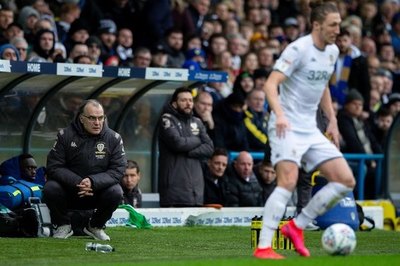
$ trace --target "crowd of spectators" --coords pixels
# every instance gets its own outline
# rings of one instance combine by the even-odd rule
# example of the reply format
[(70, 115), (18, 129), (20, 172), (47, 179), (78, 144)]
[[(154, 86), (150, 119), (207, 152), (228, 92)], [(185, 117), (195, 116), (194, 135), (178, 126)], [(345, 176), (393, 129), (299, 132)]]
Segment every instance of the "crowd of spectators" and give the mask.
[[(0, 45), (11, 44), (9, 53), (1, 53), (2, 58), (25, 61), (58, 62), (63, 61), (72, 62), (75, 57), (81, 55), (89, 55), (95, 64), (101, 64), (145, 67), (152, 64), (168, 67), (180, 67), (184, 65), (192, 68), (223, 69), (229, 73), (231, 86), (239, 72), (246, 71), (252, 74), (259, 68), (270, 70), (275, 59), (286, 45), (309, 31), (308, 19), (309, 11), (307, 0), (288, 0), (284, 1), (270, 0), (143, 0), (138, 1), (126, 0), (60, 0), (56, 1), (44, 0), (13, 0), (0, 2)], [(383, 66), (393, 72), (398, 71), (398, 55), (400, 51), (400, 17), (398, 0), (379, 0), (377, 1), (338, 1), (344, 26), (350, 34), (353, 43), (359, 53), (368, 56), (377, 56)], [(158, 54), (165, 54), (168, 60), (159, 60)], [(184, 64), (186, 61), (199, 61), (198, 64)], [(44, 36), (42, 30), (50, 30)], [(76, 43), (80, 47), (73, 52)]]
[[(253, 88), (261, 88), (276, 59), (287, 44), (309, 32), (309, 9), (307, 0), (288, 0), (284, 1), (270, 0), (142, 0), (138, 1), (126, 0), (61, 0), (55, 1), (33, 0), (0, 1), (0, 58), (21, 61), (87, 63), (112, 66), (188, 68), (193, 70), (208, 69), (224, 71), (228, 73), (228, 82), (214, 86), (219, 98), (225, 98), (232, 92), (238, 92), (245, 96)], [(354, 88), (362, 93), (364, 100), (364, 111), (368, 112), (371, 104), (375, 113), (381, 104), (386, 104), (391, 93), (400, 92), (400, 1), (396, 0), (360, 1), (336, 1), (341, 11), (343, 29), (337, 43), (342, 53), (336, 67), (336, 73), (330, 82), (332, 95), (342, 107), (349, 88)]]
[[(310, 32), (308, 0), (302, 0), (139, 0), (59, 0), (55, 1), (35, 0), (0, 1), (0, 58), (19, 61), (85, 63), (113, 66), (187, 68), (193, 70), (218, 70), (228, 73), (228, 81), (223, 83), (210, 82), (200, 90), (194, 104), (194, 112), (203, 122), (215, 148), (239, 151), (263, 151), (268, 138), (266, 131), (268, 116), (268, 105), (262, 88), (276, 60), (287, 44)], [(384, 140), (391, 123), (400, 110), (400, 0), (352, 0), (348, 1), (336, 1), (342, 16), (341, 33), (336, 41), (341, 54), (329, 83), (334, 102), (342, 122), (342, 151), (368, 153), (381, 152), (385, 144)], [(380, 147), (371, 150), (369, 143), (375, 143)], [(354, 130), (348, 134), (350, 130), (345, 124), (346, 120)], [(345, 139), (350, 135), (358, 140)], [(359, 142), (357, 149), (350, 148)], [(353, 89), (359, 94), (349, 93)], [(349, 114), (352, 107), (356, 112)]]
[[(284, 1), (268, 0), (143, 0), (139, 1), (125, 0), (61, 0), (55, 1), (33, 0), (0, 1), (0, 57), (4, 59), (24, 61), (49, 62), (90, 63), (117, 66), (148, 67), (148, 66), (199, 69), (217, 69), (228, 73), (228, 82), (217, 85), (218, 96), (225, 98), (234, 90), (245, 94), (252, 88), (261, 88), (264, 80), (280, 53), (287, 44), (309, 32), (308, 18), (309, 14), (308, 0), (288, 0)], [(336, 73), (331, 79), (332, 94), (342, 107), (349, 88), (356, 88), (364, 97), (364, 110), (368, 111), (371, 104), (376, 112), (380, 103), (386, 104), (391, 93), (399, 92), (400, 16), (400, 2), (396, 0), (369, 1), (336, 1), (341, 11), (343, 30), (337, 42), (341, 52), (341, 58), (337, 64)], [(254, 80), (254, 84), (246, 84), (246, 77)]]

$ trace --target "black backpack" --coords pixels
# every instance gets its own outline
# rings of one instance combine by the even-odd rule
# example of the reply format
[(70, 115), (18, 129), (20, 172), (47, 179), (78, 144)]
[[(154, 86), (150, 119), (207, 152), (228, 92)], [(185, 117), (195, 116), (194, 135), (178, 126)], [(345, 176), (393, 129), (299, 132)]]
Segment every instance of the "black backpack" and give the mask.
[(0, 204), (0, 236), (5, 237), (37, 237), (37, 232), (38, 224), (35, 211), (30, 209), (22, 209), (17, 212), (12, 211), (7, 208), (3, 205)]
[(40, 202), (40, 198), (29, 198), (29, 203), (27, 207), (12, 211), (3, 205), (0, 205), (0, 236), (9, 237), (48, 237), (52, 235), (52, 226), (50, 218), (49, 211), (46, 204)]
[(18, 232), (18, 221), (15, 213), (11, 211), (7, 208), (0, 204), (0, 236), (10, 237), (14, 236), (19, 233)]
[(364, 212), (363, 211), (362, 206), (357, 203), (356, 202), (357, 213), (358, 211), (359, 223), (359, 230), (364, 231), (370, 231), (375, 228), (375, 222), (372, 218), (365, 216)]

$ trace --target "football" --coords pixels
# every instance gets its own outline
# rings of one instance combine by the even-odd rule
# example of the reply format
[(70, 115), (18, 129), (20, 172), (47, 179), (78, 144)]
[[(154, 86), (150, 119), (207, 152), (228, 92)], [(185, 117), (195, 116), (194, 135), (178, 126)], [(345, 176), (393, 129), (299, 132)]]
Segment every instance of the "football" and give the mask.
[(341, 255), (345, 256), (351, 254), (354, 250), (356, 246), (356, 237), (355, 233), (351, 227), (345, 224), (341, 223), (337, 223), (330, 226), (324, 231), (321, 239), (324, 250), (328, 253), (332, 255)]

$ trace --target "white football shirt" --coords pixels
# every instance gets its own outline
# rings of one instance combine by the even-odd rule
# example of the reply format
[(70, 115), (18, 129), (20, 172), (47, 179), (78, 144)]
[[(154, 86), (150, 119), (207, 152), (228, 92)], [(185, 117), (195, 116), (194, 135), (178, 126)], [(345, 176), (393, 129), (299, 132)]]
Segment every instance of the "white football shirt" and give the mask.
[[(317, 129), (316, 122), (316, 112), (323, 93), (334, 70), (334, 66), (339, 54), (339, 50), (335, 44), (327, 45), (323, 51), (314, 46), (311, 35), (309, 34), (296, 40), (287, 46), (273, 67), (274, 70), (282, 72), (287, 78), (280, 86), (280, 90), (279, 99), (285, 115), (289, 122), (292, 130), (300, 132), (310, 132)], [(272, 113), (269, 126), (275, 127), (275, 114)]]

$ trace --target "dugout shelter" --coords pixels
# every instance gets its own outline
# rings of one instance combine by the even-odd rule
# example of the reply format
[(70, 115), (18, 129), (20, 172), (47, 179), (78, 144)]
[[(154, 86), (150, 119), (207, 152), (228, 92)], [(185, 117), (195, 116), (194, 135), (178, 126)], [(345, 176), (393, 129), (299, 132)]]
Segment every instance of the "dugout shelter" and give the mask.
[[(83, 100), (91, 98), (97, 99), (104, 105), (108, 123), (110, 127), (120, 133), (123, 137), (128, 158), (136, 160), (140, 165), (142, 172), (141, 188), (144, 193), (157, 193), (157, 131), (156, 126), (164, 104), (177, 87), (186, 86), (196, 89), (210, 82), (226, 82), (227, 74), (223, 72), (209, 71), (192, 71), (185, 69), (112, 67), (97, 65), (91, 65), (60, 63), (36, 63), (0, 60), (0, 162), (17, 155), (27, 152), (33, 154), (39, 166), (46, 165), (46, 157), (54, 142), (57, 133), (59, 129), (67, 126), (72, 119), (73, 113)], [(392, 199), (399, 211), (400, 198), (400, 114), (394, 121), (387, 139), (382, 166), (382, 175), (379, 180), (380, 185), (377, 192), (379, 197)], [(364, 162), (369, 159), (361, 159), (355, 159)]]

